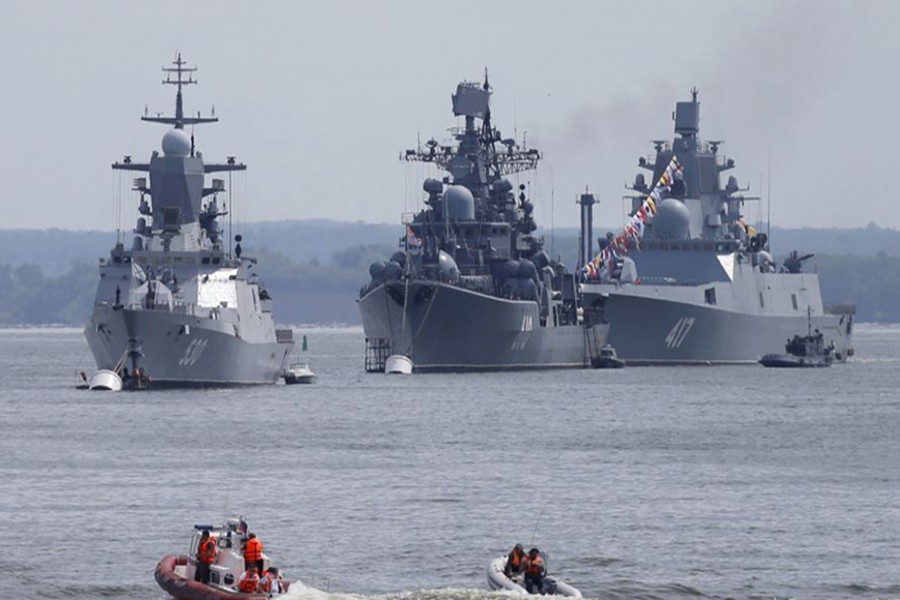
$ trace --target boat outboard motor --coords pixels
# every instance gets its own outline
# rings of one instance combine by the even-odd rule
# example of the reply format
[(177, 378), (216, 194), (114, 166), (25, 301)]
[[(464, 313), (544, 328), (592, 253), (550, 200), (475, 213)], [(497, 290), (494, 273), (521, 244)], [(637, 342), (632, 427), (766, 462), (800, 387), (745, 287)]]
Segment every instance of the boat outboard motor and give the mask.
[(460, 272), (455, 260), (447, 253), (443, 251), (439, 251), (438, 262), (439, 271), (443, 280), (452, 283), (457, 283), (460, 276)]

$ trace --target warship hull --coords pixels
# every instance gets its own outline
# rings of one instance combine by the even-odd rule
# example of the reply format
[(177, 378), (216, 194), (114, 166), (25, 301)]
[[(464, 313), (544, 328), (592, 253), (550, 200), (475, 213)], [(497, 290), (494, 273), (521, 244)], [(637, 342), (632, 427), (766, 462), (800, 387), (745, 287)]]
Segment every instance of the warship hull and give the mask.
[[(809, 323), (806, 315), (775, 315), (753, 314), (730, 309), (671, 300), (665, 298), (610, 294), (604, 306), (604, 314), (610, 325), (608, 343), (615, 347), (619, 356), (630, 365), (665, 364), (708, 364), (755, 363), (763, 356), (784, 345), (785, 340), (800, 332), (806, 332)], [(826, 343), (834, 342), (836, 362), (845, 362), (853, 352), (850, 333), (852, 319), (850, 315), (823, 314), (811, 317), (811, 326), (822, 331)]]
[[(217, 320), (161, 311), (107, 308), (95, 311), (85, 328), (85, 336), (99, 369), (113, 369), (131, 351), (137, 351), (137, 364), (152, 380), (152, 387), (166, 386), (173, 387), (274, 384), (282, 374), (293, 342), (252, 342), (239, 337), (233, 324)], [(133, 367), (132, 359), (128, 358), (123, 365)]]
[(586, 329), (583, 325), (551, 326), (541, 326), (538, 304), (532, 301), (511, 300), (499, 298), (445, 283), (426, 280), (420, 281), (383, 283), (374, 287), (358, 301), (364, 330), (367, 340), (380, 340), (390, 346), (391, 353), (407, 355), (412, 359), (416, 372), (586, 367), (590, 364), (589, 348), (603, 346), (608, 327), (601, 325)]

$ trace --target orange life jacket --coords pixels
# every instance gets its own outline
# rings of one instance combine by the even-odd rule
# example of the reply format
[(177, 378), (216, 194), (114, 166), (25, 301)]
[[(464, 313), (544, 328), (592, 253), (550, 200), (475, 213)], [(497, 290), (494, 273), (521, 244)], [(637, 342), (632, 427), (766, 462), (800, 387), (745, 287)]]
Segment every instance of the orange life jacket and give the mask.
[(253, 593), (257, 591), (259, 581), (259, 577), (254, 569), (245, 571), (238, 584), (238, 591), (245, 593)]
[(197, 557), (198, 561), (208, 564), (212, 564), (215, 560), (217, 553), (216, 540), (212, 536), (205, 541), (201, 541), (198, 548)]
[(542, 558), (539, 555), (533, 558), (526, 558), (525, 565), (525, 570), (526, 574), (533, 575), (544, 575), (544, 566)]
[(251, 562), (255, 562), (262, 559), (263, 544), (256, 538), (247, 540), (244, 551), (244, 560)]
[(518, 549), (514, 548), (509, 555), (508, 559), (508, 563), (509, 567), (515, 571), (519, 571), (521, 570), (523, 555)]
[(284, 591), (278, 576), (267, 570), (265, 574), (260, 580), (259, 587), (259, 591), (266, 593), (272, 593), (270, 592), (280, 593)]

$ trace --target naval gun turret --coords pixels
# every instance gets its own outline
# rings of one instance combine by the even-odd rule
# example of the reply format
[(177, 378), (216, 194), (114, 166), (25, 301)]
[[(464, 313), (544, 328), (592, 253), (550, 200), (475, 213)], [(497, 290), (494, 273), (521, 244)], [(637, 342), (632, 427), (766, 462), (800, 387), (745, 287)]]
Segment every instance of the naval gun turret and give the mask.
[(803, 262), (813, 257), (815, 253), (810, 253), (800, 256), (798, 250), (792, 250), (787, 258), (784, 260), (783, 265), (785, 271), (795, 274), (801, 272)]

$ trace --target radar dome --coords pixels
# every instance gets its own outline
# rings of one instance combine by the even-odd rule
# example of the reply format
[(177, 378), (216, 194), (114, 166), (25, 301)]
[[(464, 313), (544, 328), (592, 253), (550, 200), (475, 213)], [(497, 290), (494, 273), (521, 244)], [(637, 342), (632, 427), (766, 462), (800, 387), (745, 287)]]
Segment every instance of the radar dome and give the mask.
[(689, 236), (690, 214), (688, 208), (679, 200), (672, 198), (668, 198), (659, 203), (657, 214), (653, 217), (652, 226), (655, 237), (663, 239), (685, 239)]
[(474, 197), (471, 191), (466, 187), (459, 185), (452, 185), (448, 187), (443, 196), (444, 204), (447, 216), (451, 219), (461, 221), (469, 221), (474, 220), (475, 204)]
[(164, 154), (168, 156), (188, 156), (191, 148), (191, 142), (189, 137), (182, 129), (171, 129), (163, 136), (161, 145)]
[(459, 279), (460, 275), (458, 266), (452, 256), (443, 251), (439, 251), (438, 261), (439, 269), (442, 279), (451, 283), (456, 283)]

